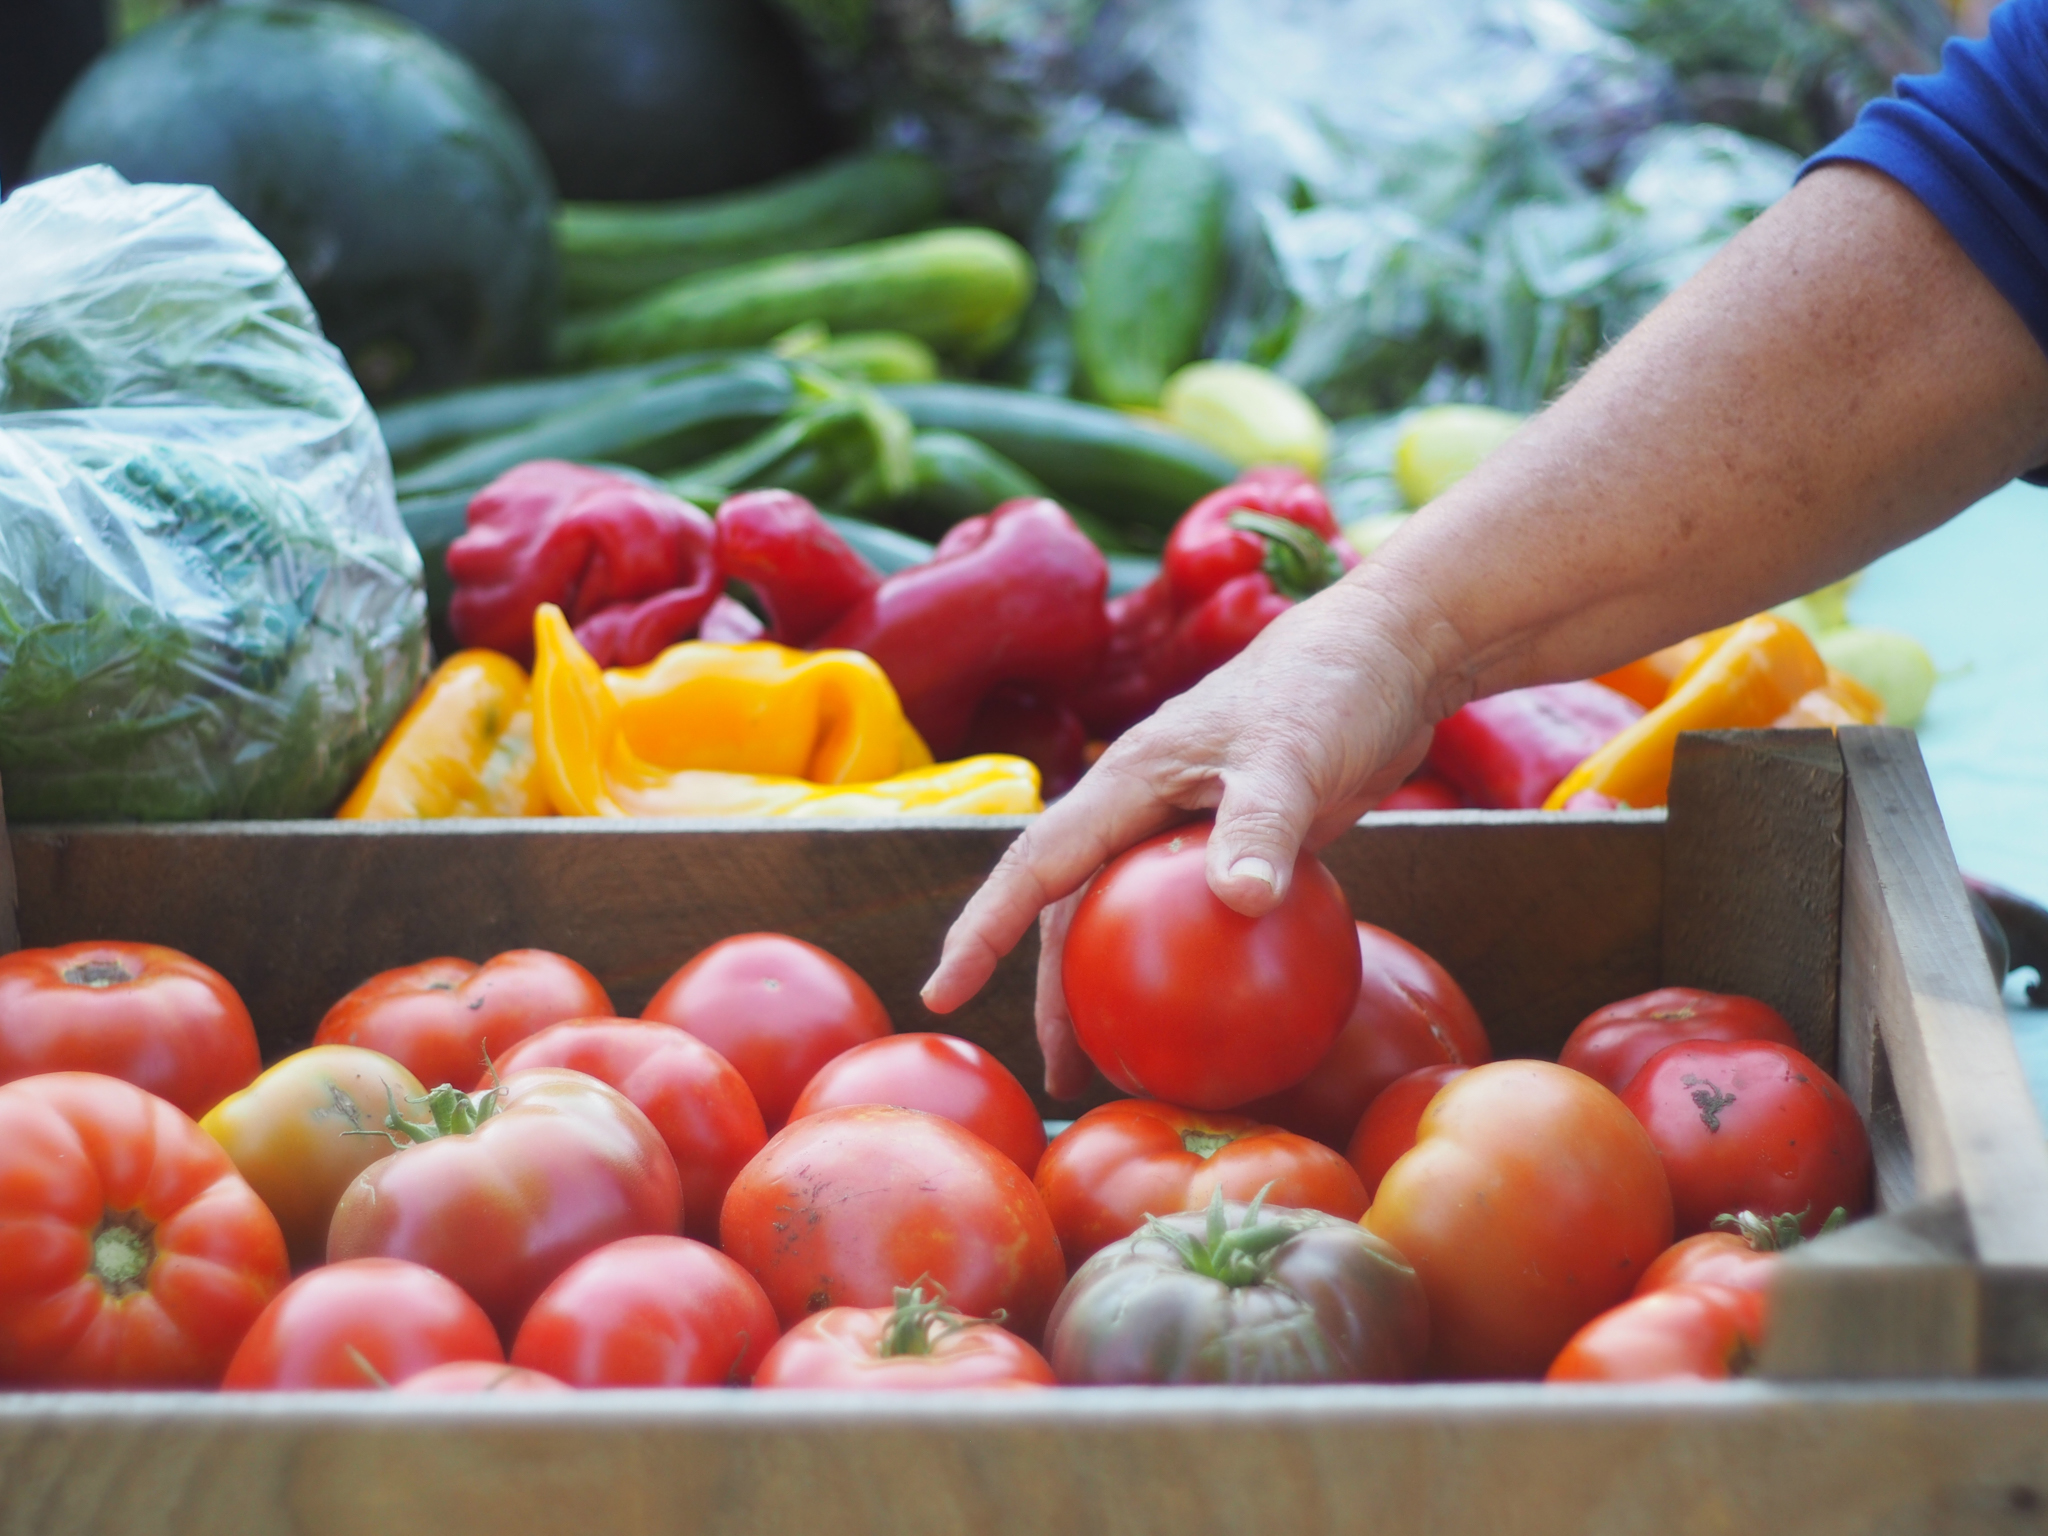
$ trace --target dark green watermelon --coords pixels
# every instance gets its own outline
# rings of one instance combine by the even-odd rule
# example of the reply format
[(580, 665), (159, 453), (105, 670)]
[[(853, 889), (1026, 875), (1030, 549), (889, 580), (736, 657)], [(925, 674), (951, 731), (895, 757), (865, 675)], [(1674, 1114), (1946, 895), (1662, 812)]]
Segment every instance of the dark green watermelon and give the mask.
[(94, 163), (108, 163), (132, 181), (212, 184), (282, 252), (335, 342), (372, 398), (451, 387), (539, 365), (553, 324), (557, 276), (551, 229), (554, 195), (544, 159), (508, 104), (469, 65), (417, 28), (372, 9), (317, 0), (267, 0), (261, 3), (207, 8), (152, 26), (102, 58), (75, 85), (37, 143), (30, 171), (39, 176)]

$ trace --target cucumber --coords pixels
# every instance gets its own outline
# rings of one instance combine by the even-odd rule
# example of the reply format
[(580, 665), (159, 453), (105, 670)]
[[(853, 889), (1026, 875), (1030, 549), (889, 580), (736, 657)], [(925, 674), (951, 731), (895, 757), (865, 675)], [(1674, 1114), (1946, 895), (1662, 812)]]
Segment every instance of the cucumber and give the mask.
[(898, 151), (854, 155), (748, 191), (692, 201), (654, 204), (565, 203), (554, 221), (565, 303), (583, 309), (634, 299), (677, 278), (773, 256), (836, 248), (912, 231), (935, 221), (944, 203), (944, 184), (935, 166), (921, 155)]
[(1176, 135), (1159, 135), (1137, 146), (1113, 196), (1083, 232), (1079, 254), (1080, 302), (1074, 317), (1074, 340), (1083, 382), (1092, 397), (1113, 405), (1155, 406), (1168, 377), (1197, 356), (1222, 280), (1225, 183), (1213, 164)]
[(939, 377), (938, 360), (928, 345), (912, 336), (893, 331), (867, 331), (833, 337), (811, 351), (794, 354), (796, 358), (851, 380), (875, 384), (897, 384), (931, 382)]
[(825, 521), (841, 535), (851, 547), (879, 572), (885, 575), (931, 560), (934, 552), (934, 545), (895, 530), (863, 520), (827, 512), (823, 514)]
[(908, 333), (940, 350), (972, 358), (988, 354), (1005, 343), (1035, 286), (1035, 270), (1023, 248), (993, 231), (950, 228), (819, 253), (774, 258), (680, 280), (633, 304), (569, 321), (557, 332), (557, 359), (571, 368), (615, 364), (705, 349), (762, 345), (799, 325), (817, 321), (834, 331), (894, 330)]
[(915, 484), (908, 495), (887, 502), (875, 513), (889, 523), (923, 537), (937, 538), (959, 521), (986, 513), (1007, 500), (1049, 495), (1044, 485), (1008, 459), (973, 438), (950, 432), (918, 432), (911, 443)]

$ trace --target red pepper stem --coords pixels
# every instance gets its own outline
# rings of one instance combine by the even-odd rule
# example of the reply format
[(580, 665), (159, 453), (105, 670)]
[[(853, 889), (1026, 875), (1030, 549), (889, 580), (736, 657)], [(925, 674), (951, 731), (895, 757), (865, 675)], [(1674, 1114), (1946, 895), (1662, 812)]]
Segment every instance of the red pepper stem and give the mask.
[(1267, 543), (1263, 569), (1281, 595), (1299, 602), (1335, 583), (1343, 574), (1343, 565), (1335, 550), (1313, 529), (1287, 519), (1249, 510), (1238, 510), (1227, 518), (1228, 527), (1260, 536)]

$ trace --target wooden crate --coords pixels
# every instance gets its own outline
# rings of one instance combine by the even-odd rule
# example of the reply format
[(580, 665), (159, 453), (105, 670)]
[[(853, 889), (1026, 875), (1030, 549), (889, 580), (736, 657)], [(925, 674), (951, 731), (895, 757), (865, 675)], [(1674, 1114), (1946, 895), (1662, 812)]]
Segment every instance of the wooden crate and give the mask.
[[(1592, 1006), (1666, 982), (1744, 991), (1774, 1002), (1864, 1109), (1878, 1154), (1880, 1217), (1803, 1250), (1784, 1269), (1762, 1379), (1708, 1389), (1548, 1389), (1527, 1385), (1081, 1391), (918, 1401), (714, 1392), (588, 1394), (572, 1401), (150, 1395), (0, 1396), (0, 1532), (339, 1532), (428, 1519), (443, 1531), (966, 1532), (1660, 1532), (2048, 1532), (2048, 1157), (1913, 738), (1895, 730), (1688, 737), (1668, 814), (1441, 813), (1369, 817), (1325, 853), (1357, 911), (1435, 952), (1472, 995), (1502, 1054), (1550, 1054)], [(244, 992), (271, 1056), (304, 1043), (327, 1002), (372, 971), (424, 957), (541, 944), (583, 960), (630, 1013), (697, 948), (733, 932), (778, 927), (835, 949), (871, 979), (903, 1029), (928, 1023), (915, 999), (946, 925), (1018, 826), (1007, 820), (848, 825), (705, 822), (18, 828), (0, 842), (0, 949), (13, 943), (7, 853), (19, 888), (19, 943), (120, 936), (170, 943), (214, 963)], [(1028, 944), (948, 1027), (981, 1041), (1033, 1083)]]

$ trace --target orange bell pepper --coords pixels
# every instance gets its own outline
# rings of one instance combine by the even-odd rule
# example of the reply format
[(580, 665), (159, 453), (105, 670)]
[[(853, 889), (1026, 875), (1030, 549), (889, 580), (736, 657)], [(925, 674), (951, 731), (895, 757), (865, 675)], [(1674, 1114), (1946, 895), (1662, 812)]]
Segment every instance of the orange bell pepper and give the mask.
[(1648, 710), (1655, 709), (1668, 696), (1679, 677), (1728, 635), (1730, 629), (1722, 628), (1683, 640), (1599, 677), (1596, 681), (1627, 696)]
[(1851, 676), (1830, 666), (1826, 683), (1798, 699), (1790, 710), (1773, 722), (1774, 726), (1784, 728), (1838, 728), (1843, 725), (1862, 724), (1883, 724), (1886, 712), (1883, 701), (1877, 694)]
[(537, 773), (527, 673), (516, 662), (492, 650), (466, 650), (453, 655), (439, 667), (385, 741), (336, 817), (347, 819), (428, 819), (458, 817), (548, 815), (551, 809)]

